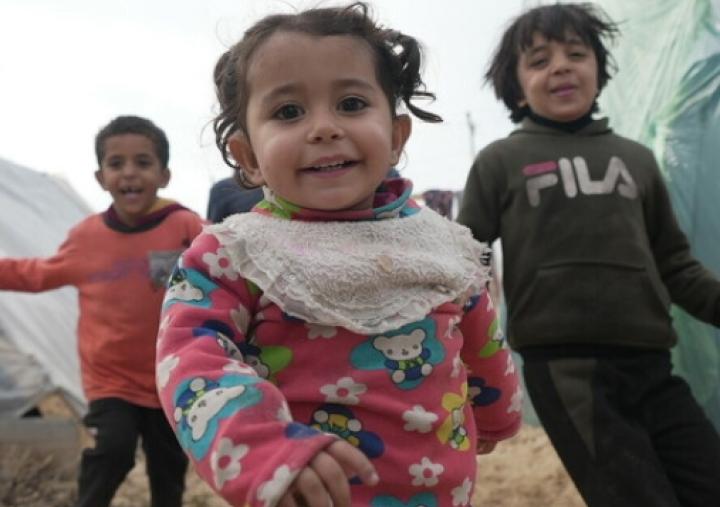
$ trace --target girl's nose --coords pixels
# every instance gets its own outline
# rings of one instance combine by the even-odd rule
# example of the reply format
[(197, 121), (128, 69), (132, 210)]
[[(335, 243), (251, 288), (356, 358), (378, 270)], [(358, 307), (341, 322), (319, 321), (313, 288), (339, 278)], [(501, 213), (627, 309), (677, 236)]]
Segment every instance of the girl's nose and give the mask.
[(308, 133), (308, 141), (312, 143), (317, 143), (338, 140), (344, 136), (344, 131), (338, 124), (335, 118), (330, 114), (327, 113), (323, 114), (318, 114), (313, 120), (312, 126)]

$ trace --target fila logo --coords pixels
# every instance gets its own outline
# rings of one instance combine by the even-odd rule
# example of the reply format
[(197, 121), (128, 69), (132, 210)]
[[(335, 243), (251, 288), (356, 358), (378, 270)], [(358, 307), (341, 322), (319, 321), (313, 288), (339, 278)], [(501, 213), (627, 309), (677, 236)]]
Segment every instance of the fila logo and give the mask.
[(526, 190), (530, 204), (534, 207), (539, 206), (541, 198), (540, 190), (557, 185), (561, 181), (564, 192), (568, 198), (573, 198), (580, 192), (586, 195), (609, 194), (616, 190), (622, 196), (629, 199), (635, 199), (638, 194), (637, 186), (623, 161), (617, 157), (612, 157), (609, 162), (607, 170), (603, 179), (593, 181), (590, 177), (587, 165), (583, 157), (576, 157), (571, 160), (567, 158), (562, 158), (557, 161), (549, 161), (525, 166), (522, 171), (527, 178), (526, 183)]

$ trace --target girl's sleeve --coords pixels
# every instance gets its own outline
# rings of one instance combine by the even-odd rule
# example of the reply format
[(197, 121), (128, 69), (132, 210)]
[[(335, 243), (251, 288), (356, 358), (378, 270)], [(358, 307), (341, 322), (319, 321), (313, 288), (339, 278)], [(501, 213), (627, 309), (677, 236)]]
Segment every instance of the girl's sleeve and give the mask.
[(272, 506), (282, 496), (298, 472), (335, 438), (293, 420), (285, 399), (273, 383), (259, 376), (253, 366), (258, 364), (259, 350), (252, 342), (253, 319), (257, 311), (261, 295), (256, 287), (233, 271), (224, 245), (214, 235), (202, 233), (183, 254), (171, 278), (163, 306), (158, 342), (157, 365), (157, 383), (162, 407), (175, 430), (176, 436), (202, 478), (232, 506)]
[(464, 308), (464, 316), (459, 326), (464, 338), (462, 358), (468, 369), (468, 398), (473, 408), (479, 439), (497, 441), (511, 437), (519, 430), (521, 423), (522, 392), (517, 370), (505, 341), (492, 301), (486, 289), (470, 297)]
[(57, 288), (67, 285), (77, 285), (81, 280), (82, 272), (76, 261), (83, 258), (83, 254), (75, 238), (74, 229), (59, 248), (55, 255), (45, 258), (0, 258), (0, 290), (6, 290), (24, 292), (40, 292)]

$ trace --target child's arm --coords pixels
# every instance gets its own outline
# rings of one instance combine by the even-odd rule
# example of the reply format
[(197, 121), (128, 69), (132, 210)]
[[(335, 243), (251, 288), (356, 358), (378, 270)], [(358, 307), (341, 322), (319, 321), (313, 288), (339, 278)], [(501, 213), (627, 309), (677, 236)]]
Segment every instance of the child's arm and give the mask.
[(40, 292), (57, 288), (66, 285), (77, 284), (79, 280), (79, 273), (75, 261), (81, 253), (74, 239), (74, 235), (72, 231), (68, 237), (59, 248), (56, 254), (47, 258), (0, 258), (0, 290), (7, 290), (23, 292)]
[(687, 238), (678, 225), (664, 181), (657, 167), (653, 173), (654, 179), (644, 201), (645, 216), (649, 238), (661, 277), (670, 294), (671, 300), (697, 318), (720, 328), (720, 280), (703, 266), (692, 254)]
[(225, 249), (214, 235), (201, 234), (181, 257), (181, 266), (173, 275), (163, 308), (157, 358), (158, 387), (162, 406), (174, 427), (181, 444), (193, 461), (198, 474), (232, 505), (252, 506), (273, 505), (282, 498), (285, 503), (300, 495), (311, 505), (328, 505), (328, 495), (336, 505), (345, 505), (349, 490), (346, 477), (356, 475), (372, 483), (374, 468), (362, 453), (348, 444), (299, 422), (294, 421), (282, 392), (271, 382), (260, 377), (262, 352), (253, 342), (253, 319), (259, 309), (261, 295), (256, 287), (242, 278), (231, 268)]
[(459, 325), (464, 340), (462, 358), (468, 369), (468, 398), (472, 404), (478, 431), (478, 452), (483, 453), (491, 452), (494, 447), (492, 443), (511, 437), (519, 430), (521, 423), (522, 392), (520, 387), (518, 373), (504, 339), (494, 307), (487, 289), (471, 297), (465, 306), (465, 315)]
[(500, 236), (500, 225), (502, 190), (505, 184), (502, 180), (505, 176), (502, 163), (497, 158), (493, 150), (487, 148), (479, 153), (468, 174), (457, 221), (470, 229), (474, 238), (479, 241), (483, 241), (489, 244)]

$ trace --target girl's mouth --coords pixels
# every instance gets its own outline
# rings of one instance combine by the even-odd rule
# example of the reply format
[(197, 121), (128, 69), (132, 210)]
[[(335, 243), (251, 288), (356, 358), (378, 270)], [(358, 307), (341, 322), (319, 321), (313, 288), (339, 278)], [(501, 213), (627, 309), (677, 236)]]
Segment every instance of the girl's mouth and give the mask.
[(304, 168), (303, 167), (303, 171), (308, 171), (324, 173), (337, 171), (348, 168), (356, 163), (355, 161), (347, 160), (346, 161), (336, 162), (338, 163), (315, 165)]

